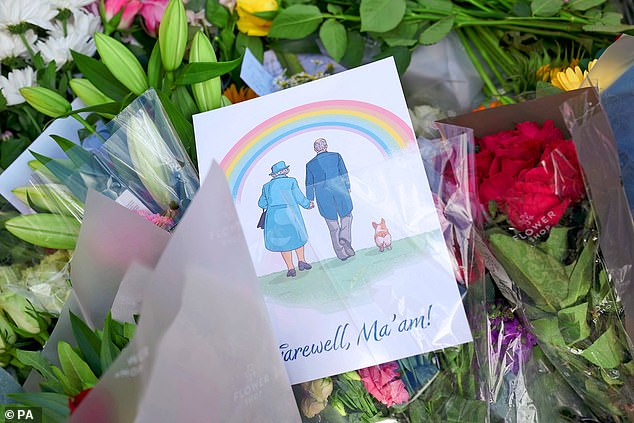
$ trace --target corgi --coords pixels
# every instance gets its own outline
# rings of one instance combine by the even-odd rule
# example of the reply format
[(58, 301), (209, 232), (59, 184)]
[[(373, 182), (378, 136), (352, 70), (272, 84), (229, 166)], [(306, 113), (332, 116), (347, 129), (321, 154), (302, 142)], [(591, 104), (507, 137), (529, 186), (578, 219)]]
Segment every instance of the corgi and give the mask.
[(375, 243), (379, 249), (380, 252), (382, 252), (386, 249), (391, 250), (392, 248), (392, 240), (391, 235), (385, 223), (384, 217), (383, 219), (382, 217), (380, 223), (371, 222), (375, 231), (374, 238)]

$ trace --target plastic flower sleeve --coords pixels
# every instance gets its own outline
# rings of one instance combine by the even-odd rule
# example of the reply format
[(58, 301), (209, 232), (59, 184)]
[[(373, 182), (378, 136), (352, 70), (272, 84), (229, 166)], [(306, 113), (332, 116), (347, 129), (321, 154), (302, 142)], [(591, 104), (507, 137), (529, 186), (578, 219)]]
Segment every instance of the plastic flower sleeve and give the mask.
[[(27, 186), (15, 188), (12, 192), (38, 214), (21, 216), (6, 223), (6, 227), (17, 236), (34, 244), (51, 248), (74, 249), (83, 215), (86, 196), (89, 189), (96, 191), (135, 211), (156, 225), (168, 230), (176, 225), (199, 186), (197, 174), (165, 113), (155, 92), (151, 90), (136, 99), (95, 136), (80, 145), (59, 137), (54, 138), (68, 157), (61, 159), (53, 159), (33, 153), (36, 159), (31, 162), (34, 172)], [(104, 134), (110, 134), (105, 142)]]
[[(558, 112), (558, 106), (580, 95), (570, 93), (480, 113), (481, 128), (475, 125), (478, 168), (478, 190), (481, 209), (486, 220), (483, 236), (491, 251), (509, 276), (518, 300), (516, 315), (535, 337), (545, 355), (599, 421), (632, 421), (632, 351), (622, 323), (623, 309), (613, 285), (616, 273), (610, 272), (611, 250), (599, 250), (602, 223), (595, 207), (612, 207), (623, 203), (602, 197), (603, 206), (588, 194), (583, 176), (587, 170), (604, 163), (616, 163), (613, 154), (593, 155), (591, 162), (579, 161), (574, 146), (597, 141), (597, 133), (607, 140), (611, 137), (605, 120), (592, 120), (592, 139), (575, 132), (574, 144), (565, 131), (560, 117), (558, 128), (549, 118)], [(475, 115), (455, 118), (457, 122), (476, 121)], [(630, 234), (630, 220), (619, 228)], [(588, 105), (596, 105), (596, 99), (588, 101)], [(524, 121), (527, 116), (538, 121)]]
[(126, 188), (129, 192), (121, 191), (119, 199), (124, 195), (142, 211), (144, 206), (149, 213), (166, 217), (177, 223), (198, 189), (199, 182), (197, 173), (162, 106), (155, 91), (150, 89), (132, 103), (111, 122), (111, 136), (98, 151), (114, 172), (121, 180), (126, 181)]

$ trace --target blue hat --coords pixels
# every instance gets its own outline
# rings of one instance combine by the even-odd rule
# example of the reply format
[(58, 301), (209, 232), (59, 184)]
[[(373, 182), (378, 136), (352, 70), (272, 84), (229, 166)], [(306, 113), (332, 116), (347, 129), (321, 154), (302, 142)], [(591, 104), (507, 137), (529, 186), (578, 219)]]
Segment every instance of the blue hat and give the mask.
[(290, 167), (286, 165), (284, 161), (280, 161), (276, 163), (271, 167), (271, 172), (270, 176), (271, 176), (285, 169), (289, 168)]

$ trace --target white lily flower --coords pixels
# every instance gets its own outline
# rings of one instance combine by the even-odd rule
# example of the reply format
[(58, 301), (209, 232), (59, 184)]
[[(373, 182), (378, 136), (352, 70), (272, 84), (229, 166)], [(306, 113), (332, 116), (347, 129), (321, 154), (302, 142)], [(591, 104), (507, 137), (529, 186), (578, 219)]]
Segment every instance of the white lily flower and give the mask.
[[(0, 30), (0, 62), (8, 58), (21, 57), (25, 58), (29, 56), (27, 48), (19, 35), (10, 33), (10, 32), (4, 30)], [(30, 47), (34, 49), (35, 44), (37, 40), (37, 36), (35, 32), (29, 29), (24, 34), (26, 40)]]
[(65, 31), (62, 22), (55, 22), (47, 40), (41, 40), (36, 44), (36, 48), (40, 53), (45, 62), (48, 63), (55, 60), (58, 71), (65, 63), (72, 61), (71, 49), (91, 57), (96, 51), (95, 43), (93, 39), (94, 33), (100, 29), (100, 17), (92, 14), (81, 9), (77, 9), (73, 14), (73, 18), (68, 21)]
[(9, 106), (20, 104), (25, 102), (25, 100), (19, 92), (19, 88), (35, 86), (37, 78), (37, 71), (30, 67), (25, 68), (12, 70), (6, 77), (0, 75), (0, 90), (6, 99), (8, 107)]
[(52, 29), (51, 20), (59, 13), (48, 1), (42, 0), (2, 0), (0, 3), (0, 29), (5, 29), (25, 23), (28, 23), (46, 29)]

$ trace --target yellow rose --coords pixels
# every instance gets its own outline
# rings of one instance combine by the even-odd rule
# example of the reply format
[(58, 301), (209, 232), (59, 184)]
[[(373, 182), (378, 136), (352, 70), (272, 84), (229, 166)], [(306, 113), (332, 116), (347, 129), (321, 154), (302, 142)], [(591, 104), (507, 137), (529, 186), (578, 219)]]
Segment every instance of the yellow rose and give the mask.
[(268, 33), (271, 25), (271, 21), (260, 18), (254, 15), (255, 13), (276, 11), (279, 7), (277, 2), (274, 0), (238, 0), (236, 3), (236, 8), (238, 15), (237, 25), (239, 30), (244, 33), (251, 36), (266, 36)]

